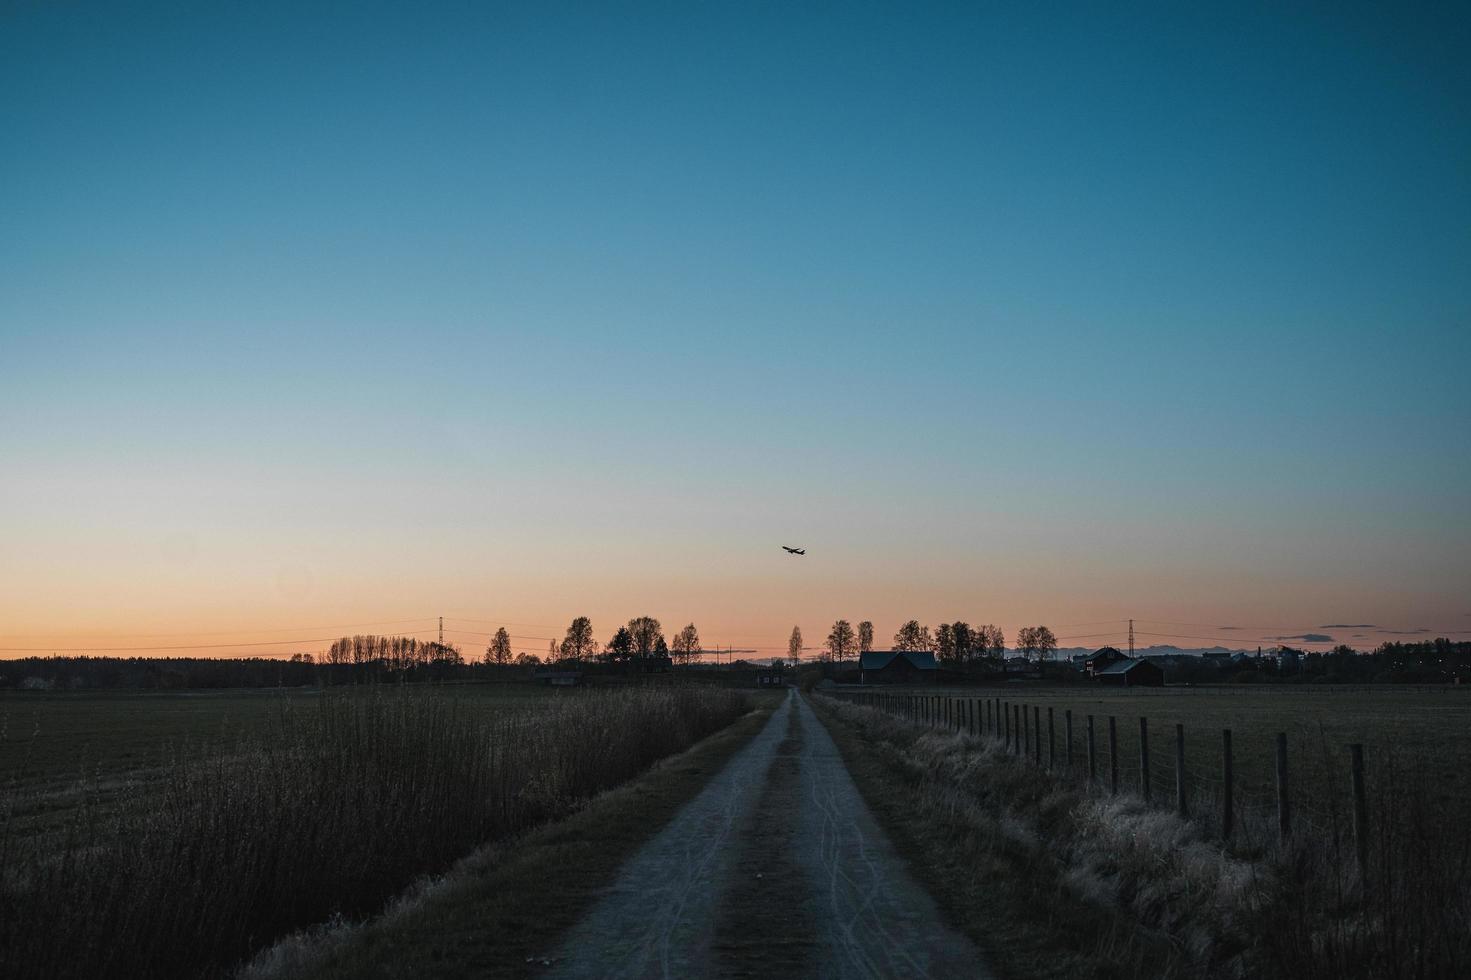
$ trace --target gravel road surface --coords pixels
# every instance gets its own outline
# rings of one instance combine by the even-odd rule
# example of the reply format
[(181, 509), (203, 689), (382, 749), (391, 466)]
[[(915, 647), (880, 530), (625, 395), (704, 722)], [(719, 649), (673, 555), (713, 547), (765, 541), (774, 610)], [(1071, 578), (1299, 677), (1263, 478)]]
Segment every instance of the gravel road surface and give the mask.
[(990, 976), (973, 944), (944, 924), (932, 899), (912, 877), (861, 798), (830, 736), (798, 693), (793, 691), (765, 727), (677, 816), (630, 860), (606, 895), (565, 938), (547, 975), (559, 977), (708, 977), (949, 978)]

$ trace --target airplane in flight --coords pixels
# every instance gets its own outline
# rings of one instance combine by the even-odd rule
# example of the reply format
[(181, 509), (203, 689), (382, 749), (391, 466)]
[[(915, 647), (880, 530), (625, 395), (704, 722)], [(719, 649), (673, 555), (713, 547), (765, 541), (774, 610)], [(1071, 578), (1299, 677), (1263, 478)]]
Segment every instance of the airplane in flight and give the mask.
[(782, 548), (787, 552), (794, 555), (805, 555), (805, 548), (795, 548), (783, 545)]

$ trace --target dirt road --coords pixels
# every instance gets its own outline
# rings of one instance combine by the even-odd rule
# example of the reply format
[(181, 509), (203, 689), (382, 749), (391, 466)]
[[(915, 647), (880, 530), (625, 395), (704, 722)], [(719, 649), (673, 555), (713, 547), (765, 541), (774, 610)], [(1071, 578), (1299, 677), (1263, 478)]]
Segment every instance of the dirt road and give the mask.
[(831, 738), (803, 699), (793, 690), (760, 734), (719, 773), (696, 798), (630, 860), (608, 893), (566, 937), (549, 973), (558, 977), (989, 977), (973, 944), (943, 923), (932, 899), (913, 879), (861, 799)]

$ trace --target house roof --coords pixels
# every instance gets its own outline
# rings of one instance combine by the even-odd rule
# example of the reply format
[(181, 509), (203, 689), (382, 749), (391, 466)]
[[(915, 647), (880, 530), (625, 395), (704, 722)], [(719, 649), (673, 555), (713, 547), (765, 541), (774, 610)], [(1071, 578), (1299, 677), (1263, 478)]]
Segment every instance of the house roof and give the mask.
[(897, 658), (904, 658), (913, 668), (921, 670), (938, 670), (938, 665), (932, 651), (872, 651), (861, 654), (860, 670), (880, 670), (886, 668)]
[(1132, 659), (1124, 658), (1096, 671), (1094, 675), (1103, 674), (1115, 675), (1125, 673), (1149, 662), (1142, 659)]

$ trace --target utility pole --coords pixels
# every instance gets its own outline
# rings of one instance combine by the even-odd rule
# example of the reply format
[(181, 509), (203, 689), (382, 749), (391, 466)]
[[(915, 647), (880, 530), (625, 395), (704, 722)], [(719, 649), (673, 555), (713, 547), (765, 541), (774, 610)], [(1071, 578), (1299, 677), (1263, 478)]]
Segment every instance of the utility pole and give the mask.
[(1129, 651), (1129, 658), (1134, 660), (1135, 654), (1134, 620), (1130, 618), (1129, 623), (1129, 633), (1128, 637)]
[[(443, 638), (443, 617), (440, 615), (438, 622), (439, 622), (438, 641), (440, 647), (443, 647), (444, 643)], [(1132, 651), (1132, 641), (1131, 643), (1131, 653)]]

